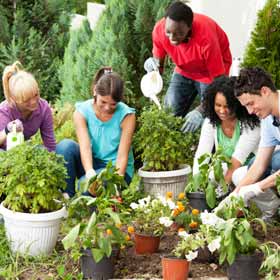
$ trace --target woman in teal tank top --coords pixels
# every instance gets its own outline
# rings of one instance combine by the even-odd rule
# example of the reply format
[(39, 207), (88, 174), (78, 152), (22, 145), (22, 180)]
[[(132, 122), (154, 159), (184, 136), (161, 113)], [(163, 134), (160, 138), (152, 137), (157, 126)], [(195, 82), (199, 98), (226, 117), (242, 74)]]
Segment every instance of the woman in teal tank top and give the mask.
[(111, 160), (118, 170), (119, 174), (125, 177), (126, 183), (130, 183), (134, 170), (134, 160), (131, 145), (133, 135), (135, 128), (135, 110), (122, 102), (124, 87), (124, 83), (118, 74), (114, 72), (108, 66), (99, 70), (93, 80), (92, 89), (93, 99), (82, 102), (76, 103), (76, 110), (74, 113), (74, 122), (78, 139), (78, 143), (68, 139), (63, 140), (57, 147), (57, 153), (62, 154), (65, 158), (68, 175), (66, 192), (71, 198), (75, 193), (75, 180), (80, 178), (85, 175), (88, 180), (103, 170), (108, 162)]
[(206, 89), (203, 104), (204, 113), (206, 117), (202, 126), (200, 138), (194, 161), (193, 173), (196, 174), (198, 171), (198, 158), (205, 153), (210, 153), (219, 146), (222, 146), (225, 153), (231, 160), (231, 164), (225, 172), (225, 180), (228, 184), (232, 182), (232, 174), (237, 168), (247, 163), (257, 149), (260, 137), (259, 119), (254, 115), (250, 115), (234, 95), (234, 85), (235, 77), (230, 77), (222, 76), (215, 79)]

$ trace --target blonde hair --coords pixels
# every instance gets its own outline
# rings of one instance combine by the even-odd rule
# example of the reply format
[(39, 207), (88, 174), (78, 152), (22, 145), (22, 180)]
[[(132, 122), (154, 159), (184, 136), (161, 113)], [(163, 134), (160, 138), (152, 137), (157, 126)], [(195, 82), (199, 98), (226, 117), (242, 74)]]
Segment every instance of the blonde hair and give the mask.
[(5, 98), (9, 104), (13, 104), (14, 102), (18, 103), (22, 103), (26, 101), (39, 93), (39, 87), (37, 82), (32, 74), (23, 70), (21, 70), (22, 66), (20, 62), (16, 61), (11, 65), (7, 66), (4, 70), (2, 79)]

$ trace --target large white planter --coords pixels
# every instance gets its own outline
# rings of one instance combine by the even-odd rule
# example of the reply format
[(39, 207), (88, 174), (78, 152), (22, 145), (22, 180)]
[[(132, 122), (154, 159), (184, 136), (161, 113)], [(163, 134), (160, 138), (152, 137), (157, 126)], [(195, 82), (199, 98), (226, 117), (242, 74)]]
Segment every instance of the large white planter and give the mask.
[(156, 172), (144, 171), (141, 167), (138, 172), (138, 173), (141, 178), (144, 185), (144, 191), (155, 196), (160, 195), (165, 196), (167, 191), (171, 191), (176, 198), (180, 192), (184, 192), (185, 187), (187, 182), (188, 175), (191, 173), (191, 169), (189, 165), (185, 165), (180, 169), (172, 171), (164, 171)]
[(33, 214), (24, 213), (18, 212), (14, 212), (4, 207), (2, 202), (0, 206), (0, 213), (3, 215), (6, 233), (6, 235), (10, 243), (11, 250), (15, 253), (26, 254), (33, 256), (44, 255), (50, 254), (54, 248), (56, 244), (58, 236), (60, 225), (61, 219), (67, 215), (66, 207), (64, 207), (57, 211), (47, 213)]

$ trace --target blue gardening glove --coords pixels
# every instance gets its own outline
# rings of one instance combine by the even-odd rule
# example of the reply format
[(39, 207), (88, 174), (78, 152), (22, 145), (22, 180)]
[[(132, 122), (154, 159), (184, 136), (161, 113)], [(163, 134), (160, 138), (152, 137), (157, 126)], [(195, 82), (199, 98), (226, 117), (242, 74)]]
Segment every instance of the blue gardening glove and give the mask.
[(185, 133), (188, 132), (195, 132), (201, 125), (204, 119), (202, 115), (198, 110), (194, 109), (185, 116), (185, 122), (182, 127), (181, 130), (181, 131)]
[(158, 71), (159, 69), (159, 61), (153, 57), (149, 57), (144, 63), (144, 68), (148, 73), (152, 71)]

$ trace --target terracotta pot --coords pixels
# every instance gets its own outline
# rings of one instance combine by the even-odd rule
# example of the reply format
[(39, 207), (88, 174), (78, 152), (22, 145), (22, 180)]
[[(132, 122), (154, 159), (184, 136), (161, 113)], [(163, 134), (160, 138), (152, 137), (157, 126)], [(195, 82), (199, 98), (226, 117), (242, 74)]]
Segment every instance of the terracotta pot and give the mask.
[(188, 278), (189, 270), (190, 266), (190, 262), (185, 259), (181, 259), (174, 257), (163, 257), (162, 260), (162, 267), (163, 279), (166, 280), (187, 280)]
[(135, 250), (136, 254), (150, 254), (154, 253), (158, 250), (160, 242), (160, 237), (158, 236), (145, 235), (143, 234), (135, 233)]

